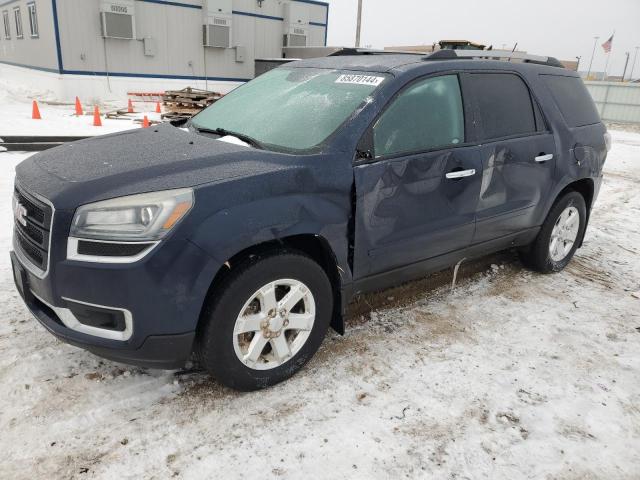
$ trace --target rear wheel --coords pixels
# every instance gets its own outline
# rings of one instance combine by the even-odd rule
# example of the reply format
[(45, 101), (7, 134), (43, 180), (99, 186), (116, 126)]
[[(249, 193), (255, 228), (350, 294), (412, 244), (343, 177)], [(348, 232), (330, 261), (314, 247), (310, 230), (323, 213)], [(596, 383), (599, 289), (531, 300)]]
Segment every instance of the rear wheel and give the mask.
[(549, 213), (536, 239), (527, 249), (520, 252), (521, 258), (526, 265), (535, 270), (544, 273), (558, 272), (565, 268), (575, 253), (584, 235), (586, 224), (586, 206), (583, 196), (577, 192), (569, 192), (556, 202)]
[(208, 306), (198, 340), (199, 357), (204, 367), (220, 382), (230, 387), (241, 390), (254, 390), (272, 385), (288, 378), (298, 371), (317, 351), (329, 327), (333, 306), (333, 297), (330, 282), (324, 270), (310, 258), (302, 254), (289, 252), (280, 252), (252, 260), (233, 271)]

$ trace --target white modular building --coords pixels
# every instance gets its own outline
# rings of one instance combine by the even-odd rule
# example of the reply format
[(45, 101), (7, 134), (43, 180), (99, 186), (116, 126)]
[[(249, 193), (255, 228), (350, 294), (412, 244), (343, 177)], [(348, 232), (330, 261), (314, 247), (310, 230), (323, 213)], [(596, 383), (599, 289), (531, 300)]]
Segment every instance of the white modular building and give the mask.
[(313, 0), (0, 0), (0, 76), (14, 77), (23, 84), (51, 90), (61, 99), (72, 99), (76, 96), (98, 99), (121, 98), (129, 92), (158, 92), (187, 86), (225, 92), (254, 77), (254, 59), (282, 57), (284, 47), (326, 46), (329, 4)]

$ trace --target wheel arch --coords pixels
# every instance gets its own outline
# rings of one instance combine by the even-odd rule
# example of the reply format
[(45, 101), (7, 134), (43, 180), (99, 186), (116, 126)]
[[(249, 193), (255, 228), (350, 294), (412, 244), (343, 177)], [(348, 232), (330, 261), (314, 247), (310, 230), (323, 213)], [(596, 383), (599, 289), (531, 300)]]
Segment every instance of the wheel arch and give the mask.
[[(567, 193), (573, 191), (582, 195), (585, 201), (587, 220), (586, 218), (585, 232), (590, 218), (591, 210), (593, 203), (595, 192), (595, 181), (591, 178), (587, 177), (569, 183), (555, 196), (554, 200), (549, 209), (549, 210)], [(582, 245), (583, 238), (580, 239), (579, 247), (583, 246)]]
[(201, 309), (200, 317), (198, 321), (198, 330), (202, 322), (202, 318), (206, 311), (208, 305), (213, 299), (219, 286), (224, 282), (226, 277), (240, 265), (253, 259), (257, 259), (270, 253), (276, 251), (290, 250), (304, 253), (321, 266), (326, 273), (331, 283), (334, 299), (331, 326), (338, 334), (344, 334), (344, 325), (342, 315), (342, 275), (338, 260), (328, 240), (320, 235), (308, 233), (309, 234), (298, 234), (270, 240), (255, 244), (244, 248), (235, 253), (224, 262), (217, 271), (211, 282)]

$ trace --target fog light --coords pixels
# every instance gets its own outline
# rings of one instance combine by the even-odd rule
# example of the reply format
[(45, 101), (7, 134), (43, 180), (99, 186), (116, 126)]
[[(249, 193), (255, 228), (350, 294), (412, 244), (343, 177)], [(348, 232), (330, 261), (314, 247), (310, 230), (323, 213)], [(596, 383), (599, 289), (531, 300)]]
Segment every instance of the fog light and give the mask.
[(68, 307), (79, 322), (84, 325), (96, 328), (120, 332), (125, 331), (126, 327), (124, 312), (117, 310), (81, 304), (69, 301), (67, 301)]

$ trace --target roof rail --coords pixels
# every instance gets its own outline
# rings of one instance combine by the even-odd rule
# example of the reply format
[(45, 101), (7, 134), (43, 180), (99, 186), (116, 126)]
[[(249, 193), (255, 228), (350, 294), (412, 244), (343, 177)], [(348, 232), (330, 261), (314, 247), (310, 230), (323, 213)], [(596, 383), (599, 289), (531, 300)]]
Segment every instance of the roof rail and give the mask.
[(464, 59), (475, 59), (504, 60), (525, 63), (531, 63), (556, 67), (565, 68), (556, 58), (552, 57), (534, 55), (522, 52), (506, 50), (495, 50), (449, 49), (443, 49), (432, 53), (424, 58), (426, 60), (441, 60)]
[(424, 52), (405, 51), (393, 50), (381, 50), (361, 48), (351, 48), (347, 47), (339, 50), (328, 55), (329, 56), (343, 56), (366, 55), (383, 55), (400, 54), (404, 54), (419, 55), (424, 56)]

